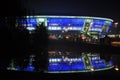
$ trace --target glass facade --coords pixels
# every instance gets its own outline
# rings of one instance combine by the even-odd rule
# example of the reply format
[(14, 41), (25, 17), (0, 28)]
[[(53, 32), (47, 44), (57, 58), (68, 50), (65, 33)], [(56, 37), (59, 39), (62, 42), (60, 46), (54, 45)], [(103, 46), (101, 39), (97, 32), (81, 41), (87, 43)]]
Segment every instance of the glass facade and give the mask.
[(81, 19), (67, 18), (48, 18), (47, 21), (48, 29), (51, 30), (62, 30), (66, 29), (71, 30), (81, 30), (84, 24), (84, 20), (86, 19)]
[(35, 30), (35, 28), (37, 24), (37, 19), (35, 18), (24, 18), (22, 19), (17, 19), (16, 21), (19, 27), (20, 26), (21, 26), (31, 31), (31, 30)]
[(92, 23), (91, 22), (91, 26), (89, 30), (90, 31), (96, 31), (101, 32), (105, 22), (105, 20), (102, 20), (94, 19)]
[(46, 25), (49, 31), (64, 31), (62, 30), (67, 31), (75, 31), (90, 32), (88, 31), (93, 32), (108, 32), (109, 28), (112, 24), (111, 25), (112, 21), (110, 18), (110, 20), (106, 18), (92, 17), (76, 17), (74, 16), (75, 18), (68, 17), (64, 16), (65, 17), (61, 17), (57, 16), (57, 17), (52, 16), (54, 17), (47, 16), (41, 17), (43, 16), (39, 17), (35, 16), (33, 17), (29, 17), (22, 19), (23, 20), (17, 19), (17, 21), (18, 25), (25, 26), (23, 27), (28, 27), (29, 30), (32, 30), (36, 29), (32, 27), (36, 27), (36, 26), (41, 24), (43, 22), (45, 23), (45, 27)]
[[(113, 64), (112, 60), (108, 61), (108, 62), (104, 59), (101, 58), (100, 54), (96, 53), (98, 54), (92, 53), (93, 54), (89, 53), (87, 53), (81, 52), (84, 53), (85, 54), (80, 55), (80, 53), (78, 57), (78, 55), (75, 57), (71, 56), (72, 54), (72, 53), (66, 56), (64, 55), (67, 53), (61, 52), (63, 54), (60, 54), (56, 52), (57, 53), (52, 54), (48, 54), (52, 56), (49, 56), (49, 60), (48, 69), (49, 72), (59, 72), (59, 73), (63, 71), (65, 72), (66, 71), (86, 72), (96, 71), (100, 71), (109, 69), (113, 68), (114, 64)], [(75, 52), (74, 55), (76, 55)]]

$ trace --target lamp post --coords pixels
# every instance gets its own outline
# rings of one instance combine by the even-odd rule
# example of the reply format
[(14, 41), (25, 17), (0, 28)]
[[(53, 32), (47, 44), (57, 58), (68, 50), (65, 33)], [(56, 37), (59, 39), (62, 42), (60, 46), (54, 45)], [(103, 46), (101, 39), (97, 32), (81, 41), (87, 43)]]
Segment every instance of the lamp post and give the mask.
[(118, 26), (118, 22), (115, 22), (114, 25), (115, 28), (119, 27)]
[(115, 32), (115, 36), (117, 36), (118, 32), (118, 22), (115, 22), (114, 24)]

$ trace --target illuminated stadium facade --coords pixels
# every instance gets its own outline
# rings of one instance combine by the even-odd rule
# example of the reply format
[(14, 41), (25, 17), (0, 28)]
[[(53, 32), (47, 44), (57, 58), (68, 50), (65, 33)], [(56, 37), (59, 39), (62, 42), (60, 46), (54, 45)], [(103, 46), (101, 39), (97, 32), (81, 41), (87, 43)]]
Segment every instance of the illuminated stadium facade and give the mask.
[[(109, 30), (112, 24), (113, 20), (108, 18), (95, 17), (81, 16), (24, 16), (22, 19), (18, 18), (17, 21), (18, 26), (21, 26), (29, 30), (29, 31), (33, 31), (33, 33), (36, 28), (36, 26), (38, 26), (42, 23), (44, 23), (44, 27), (45, 25), (48, 30), (48, 32), (51, 36), (50, 37), (55, 39), (62, 38), (67, 38), (67, 39), (71, 37), (75, 38), (76, 34), (78, 36), (76, 37), (82, 36), (82, 39), (84, 39), (88, 41), (88, 38), (86, 37), (89, 37), (89, 42), (94, 40), (90, 40), (92, 39), (97, 39), (97, 41), (102, 33), (102, 35), (108, 33)], [(84, 35), (81, 35), (82, 34)]]
[[(70, 73), (85, 72), (91, 72), (100, 71), (109, 70), (113, 68), (114, 68), (114, 64), (111, 58), (109, 61), (105, 61), (107, 60), (101, 58), (100, 55), (101, 54), (95, 53), (90, 53), (82, 52), (82, 55), (77, 55), (77, 57), (75, 53), (74, 56), (72, 54), (74, 53), (69, 52), (53, 51), (49, 51), (48, 54), (49, 52), (49, 57), (48, 62), (47, 71), (44, 72), (47, 73)], [(33, 64), (35, 55), (31, 55), (29, 59), (29, 64), (24, 67), (24, 69), (20, 68), (22, 67), (18, 65), (19, 66), (15, 66), (16, 64), (14, 62), (13, 60), (10, 64), (11, 64), (8, 68), (7, 66), (7, 70), (23, 71), (29, 71), (33, 72), (37, 71), (36, 68), (37, 67)], [(66, 53), (71, 53), (67, 55), (66, 54)]]
[[(81, 56), (75, 57), (74, 58), (69, 56), (70, 57), (66, 56), (63, 56), (62, 54), (62, 58), (60, 57), (61, 55), (57, 54), (53, 51), (48, 54), (50, 54), (52, 57), (49, 58), (49, 60), (48, 73), (67, 73), (74, 72), (72, 73), (77, 72), (84, 72), (99, 71), (108, 70), (113, 68), (114, 66), (112, 60), (108, 61), (108, 63), (105, 59), (101, 59), (100, 54), (86, 53), (84, 55), (84, 51)], [(57, 57), (51, 55), (57, 55), (59, 57)], [(59, 52), (57, 53), (61, 53), (63, 52)]]
[[(44, 25), (48, 27), (46, 28), (50, 31), (74, 31), (89, 32), (108, 32), (109, 28), (111, 25), (113, 21), (112, 19), (107, 18), (95, 17), (79, 16), (26, 16), (25, 19), (24, 19), (21, 21), (18, 20), (20, 19), (17, 20), (18, 24), (23, 26), (25, 27), (28, 27), (29, 30), (35, 29), (35, 27), (43, 22), (46, 24)], [(27, 22), (27, 26), (26, 26), (26, 22)]]

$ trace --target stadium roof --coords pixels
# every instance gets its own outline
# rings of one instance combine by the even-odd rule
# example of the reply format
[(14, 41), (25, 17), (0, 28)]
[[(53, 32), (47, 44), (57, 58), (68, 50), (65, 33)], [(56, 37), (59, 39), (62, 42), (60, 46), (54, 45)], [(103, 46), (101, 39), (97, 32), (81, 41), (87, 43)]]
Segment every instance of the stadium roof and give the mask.
[(44, 15), (38, 15), (34, 16), (26, 16), (30, 18), (31, 17), (36, 17), (40, 18), (38, 17), (47, 18), (84, 18), (91, 19), (95, 19), (108, 20), (113, 22), (113, 20), (109, 18), (96, 17), (88, 16), (56, 16)]

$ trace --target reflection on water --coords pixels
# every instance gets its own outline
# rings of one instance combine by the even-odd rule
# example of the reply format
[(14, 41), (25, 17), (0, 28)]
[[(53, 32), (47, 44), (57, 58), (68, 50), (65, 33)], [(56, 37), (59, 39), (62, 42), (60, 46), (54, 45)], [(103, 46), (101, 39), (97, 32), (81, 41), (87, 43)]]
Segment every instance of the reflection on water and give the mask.
[[(101, 58), (100, 55), (101, 54), (95, 53), (86, 53), (82, 52), (82, 53), (78, 55), (79, 54), (74, 54), (74, 57), (70, 55), (73, 55), (73, 53), (69, 52), (62, 52), (58, 51), (60, 52), (51, 51), (50, 53), (49, 51), (49, 62), (48, 71), (51, 72), (55, 72), (59, 71), (59, 73), (63, 71), (65, 72), (66, 71), (82, 72), (97, 71), (98, 71), (110, 69), (114, 67), (112, 59), (110, 59), (109, 61), (105, 61), (107, 60)], [(78, 56), (75, 57), (75, 55), (76, 55)], [(69, 53), (71, 54), (66, 54)]]
[[(45, 72), (50, 73), (64, 73), (69, 72), (67, 73), (74, 72), (86, 72), (97, 71), (106, 70), (110, 69), (114, 67), (114, 64), (112, 60), (113, 60), (111, 56), (103, 56), (98, 53), (83, 52), (78, 54), (70, 52), (64, 51), (66, 52), (56, 51), (49, 51), (48, 53), (49, 55), (48, 64), (47, 68), (48, 67), (47, 71)], [(34, 68), (39, 67), (39, 66), (34, 65), (35, 60), (36, 62), (35, 57), (35, 55), (31, 55), (28, 60), (28, 64), (22, 69), (22, 65), (21, 68), (18, 64), (18, 66), (15, 65), (15, 61), (13, 60), (11, 60), (11, 62), (9, 66), (8, 68), (7, 66), (7, 70), (25, 71), (39, 71)], [(115, 70), (119, 70), (118, 66), (117, 68), (116, 66)], [(41, 64), (45, 64), (43, 63), (38, 63)]]

